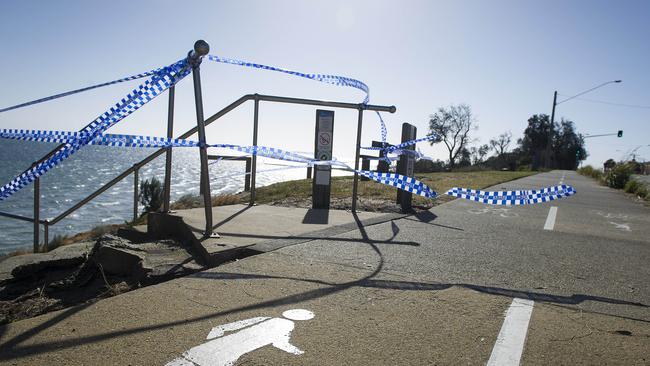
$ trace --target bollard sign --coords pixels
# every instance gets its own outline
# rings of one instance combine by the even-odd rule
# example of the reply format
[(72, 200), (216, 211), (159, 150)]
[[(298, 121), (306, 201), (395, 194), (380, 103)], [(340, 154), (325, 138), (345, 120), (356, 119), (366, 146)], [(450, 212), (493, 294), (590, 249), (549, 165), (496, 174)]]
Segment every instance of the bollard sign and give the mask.
[[(396, 169), (397, 173), (409, 177), (414, 177), (414, 173), (415, 157), (410, 154), (401, 154)], [(412, 209), (412, 193), (402, 190), (397, 190), (397, 203), (400, 204), (402, 212), (410, 212)], [(408, 123), (403, 123), (402, 128), (402, 135), (401, 142), (404, 142), (416, 139), (417, 129), (415, 126)], [(415, 144), (404, 148), (410, 150), (415, 150)]]
[[(316, 117), (315, 142), (315, 159), (322, 161), (327, 161), (332, 160), (333, 136), (334, 111), (324, 110), (316, 110)], [(330, 198), (331, 166), (327, 165), (314, 165), (314, 173), (312, 199), (313, 208), (329, 208)]]

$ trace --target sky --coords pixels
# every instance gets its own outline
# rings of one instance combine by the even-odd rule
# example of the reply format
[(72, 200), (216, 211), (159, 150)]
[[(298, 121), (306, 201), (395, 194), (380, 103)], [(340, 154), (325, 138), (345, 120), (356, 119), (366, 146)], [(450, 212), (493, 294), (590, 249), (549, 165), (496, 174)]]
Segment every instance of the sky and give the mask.
[[(322, 1), (54, 1), (5, 0), (0, 3), (0, 69), (4, 70), (0, 92), (0, 108), (57, 93), (138, 73), (169, 64), (185, 57), (197, 38), (209, 42), (212, 54), (303, 71), (349, 76), (363, 81), (370, 86), (371, 104), (396, 105), (397, 113), (385, 113), (389, 142), (398, 143), (403, 121), (417, 125), (419, 137), (427, 133), (429, 116), (440, 107), (462, 103), (470, 105), (479, 128), (471, 134), (477, 146), (508, 130), (519, 139), (531, 114), (551, 113), (554, 90), (565, 98), (610, 80), (623, 79), (621, 84), (610, 84), (583, 96), (592, 100), (637, 106), (629, 107), (575, 99), (557, 106), (556, 119), (571, 119), (582, 134), (604, 134), (624, 130), (624, 137), (587, 138), (588, 164), (599, 165), (608, 158), (623, 159), (634, 150), (637, 160), (650, 160), (650, 75), (648, 68), (650, 57), (650, 1)], [(255, 93), (359, 103), (363, 100), (363, 92), (275, 73), (204, 61), (201, 70), (205, 116), (210, 116), (243, 95)], [(139, 84), (132, 81), (0, 114), (0, 128), (79, 130)], [(305, 152), (313, 150), (315, 107), (261, 103), (258, 144)], [(252, 101), (207, 127), (208, 143), (252, 144)], [(107, 132), (160, 136), (166, 135), (167, 98), (164, 94)], [(343, 160), (354, 156), (357, 113), (351, 110), (335, 109), (334, 155)], [(175, 136), (196, 125), (191, 76), (176, 86)], [(362, 146), (380, 138), (378, 118), (365, 112)], [(418, 144), (424, 154), (445, 160), (445, 148), (439, 145)]]

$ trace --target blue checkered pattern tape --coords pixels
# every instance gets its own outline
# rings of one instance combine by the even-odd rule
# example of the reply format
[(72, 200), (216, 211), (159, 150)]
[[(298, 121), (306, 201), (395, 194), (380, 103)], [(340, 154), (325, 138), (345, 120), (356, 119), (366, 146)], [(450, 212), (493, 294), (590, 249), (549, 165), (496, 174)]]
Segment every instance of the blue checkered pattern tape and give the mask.
[[(90, 143), (100, 134), (132, 113), (189, 74), (192, 70), (187, 65), (187, 61), (184, 59), (169, 66), (161, 68), (142, 84), (104, 113), (95, 119), (74, 138), (64, 142), (62, 146), (46, 160), (27, 170), (0, 188), (0, 200), (5, 199), (44, 174), (84, 146)], [(63, 138), (53, 133), (52, 139)]]
[(0, 108), (0, 113), (24, 107), (45, 102), (48, 101), (79, 93), (94, 89), (119, 83), (140, 79), (146, 77), (151, 76), (159, 72), (162, 69), (157, 69), (149, 71), (143, 73), (137, 74), (119, 79), (90, 86), (58, 94), (23, 103), (1, 109)]
[(547, 202), (570, 196), (576, 193), (575, 189), (571, 186), (567, 185), (560, 185), (536, 190), (497, 191), (485, 191), (454, 187), (447, 192), (448, 195), (486, 204), (501, 205), (527, 205)]
[(438, 194), (425, 184), (417, 179), (394, 173), (387, 173), (359, 170), (357, 173), (377, 182), (404, 190), (423, 197), (432, 199), (436, 197)]
[[(208, 60), (221, 63), (266, 70), (279, 72), (291, 75), (338, 86), (352, 87), (362, 91), (366, 94), (362, 104), (368, 104), (370, 100), (369, 91), (369, 87), (363, 82), (359, 80), (347, 77), (334, 75), (301, 72), (278, 67), (255, 63), (234, 59), (222, 57), (215, 55), (207, 55)], [(380, 113), (376, 111), (378, 118), (379, 116), (382, 142), (386, 142), (387, 134), (387, 129), (384, 121)]]

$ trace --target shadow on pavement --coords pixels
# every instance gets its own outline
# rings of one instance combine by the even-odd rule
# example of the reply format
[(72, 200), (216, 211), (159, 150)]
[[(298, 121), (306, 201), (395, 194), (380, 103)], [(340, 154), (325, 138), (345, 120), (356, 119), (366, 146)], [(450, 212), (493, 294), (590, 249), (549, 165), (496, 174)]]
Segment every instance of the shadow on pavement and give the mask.
[[(365, 229), (355, 214), (355, 220), (359, 226), (362, 239), (356, 241), (367, 243), (377, 254), (379, 258), (378, 266), (368, 275), (353, 281), (342, 283), (333, 283), (320, 280), (268, 275), (221, 272), (199, 272), (188, 277), (210, 280), (258, 280), (275, 279), (292, 280), (317, 284), (324, 287), (236, 308), (224, 310), (201, 316), (128, 329), (122, 329), (94, 335), (40, 343), (33, 345), (18, 346), (20, 343), (58, 322), (85, 308), (86, 306), (75, 307), (63, 312), (52, 319), (9, 340), (0, 345), (0, 360), (16, 359), (34, 354), (49, 352), (107, 340), (113, 338), (184, 325), (189, 323), (200, 322), (235, 313), (272, 307), (294, 304), (331, 295), (355, 287), (402, 290), (409, 291), (439, 291), (455, 286), (463, 287), (487, 294), (510, 297), (516, 297), (557, 304), (574, 305), (587, 301), (594, 301), (610, 304), (649, 307), (645, 304), (597, 296), (578, 294), (566, 296), (469, 284), (434, 283), (386, 280), (374, 279), (382, 270), (385, 259), (374, 241), (370, 240)], [(399, 231), (394, 225), (393, 230), (393, 239)], [(638, 321), (650, 323), (648, 320), (632, 319)]]
[(328, 224), (329, 218), (329, 210), (325, 209), (309, 209), (306, 213), (303, 219), (302, 224)]

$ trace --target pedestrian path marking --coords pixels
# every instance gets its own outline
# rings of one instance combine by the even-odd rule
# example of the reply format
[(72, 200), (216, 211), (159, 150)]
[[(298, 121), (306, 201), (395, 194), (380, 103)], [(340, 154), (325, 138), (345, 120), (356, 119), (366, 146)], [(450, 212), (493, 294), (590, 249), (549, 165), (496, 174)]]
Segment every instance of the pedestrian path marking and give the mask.
[[(182, 356), (169, 362), (166, 366), (231, 366), (243, 355), (268, 345), (271, 345), (286, 352), (297, 355), (305, 353), (290, 343), (291, 332), (295, 328), (292, 320), (299, 321), (309, 320), (314, 317), (314, 313), (308, 310), (300, 309), (294, 309), (281, 313), (284, 318), (256, 317), (214, 327), (209, 333), (207, 337), (209, 341), (184, 352)], [(237, 332), (224, 336), (225, 332)]]
[(523, 351), (529, 323), (534, 304), (533, 300), (515, 298), (508, 309), (501, 329), (487, 365), (488, 366), (514, 366), (519, 365)]
[(555, 224), (557, 212), (557, 206), (551, 206), (544, 226), (544, 230), (553, 230)]

